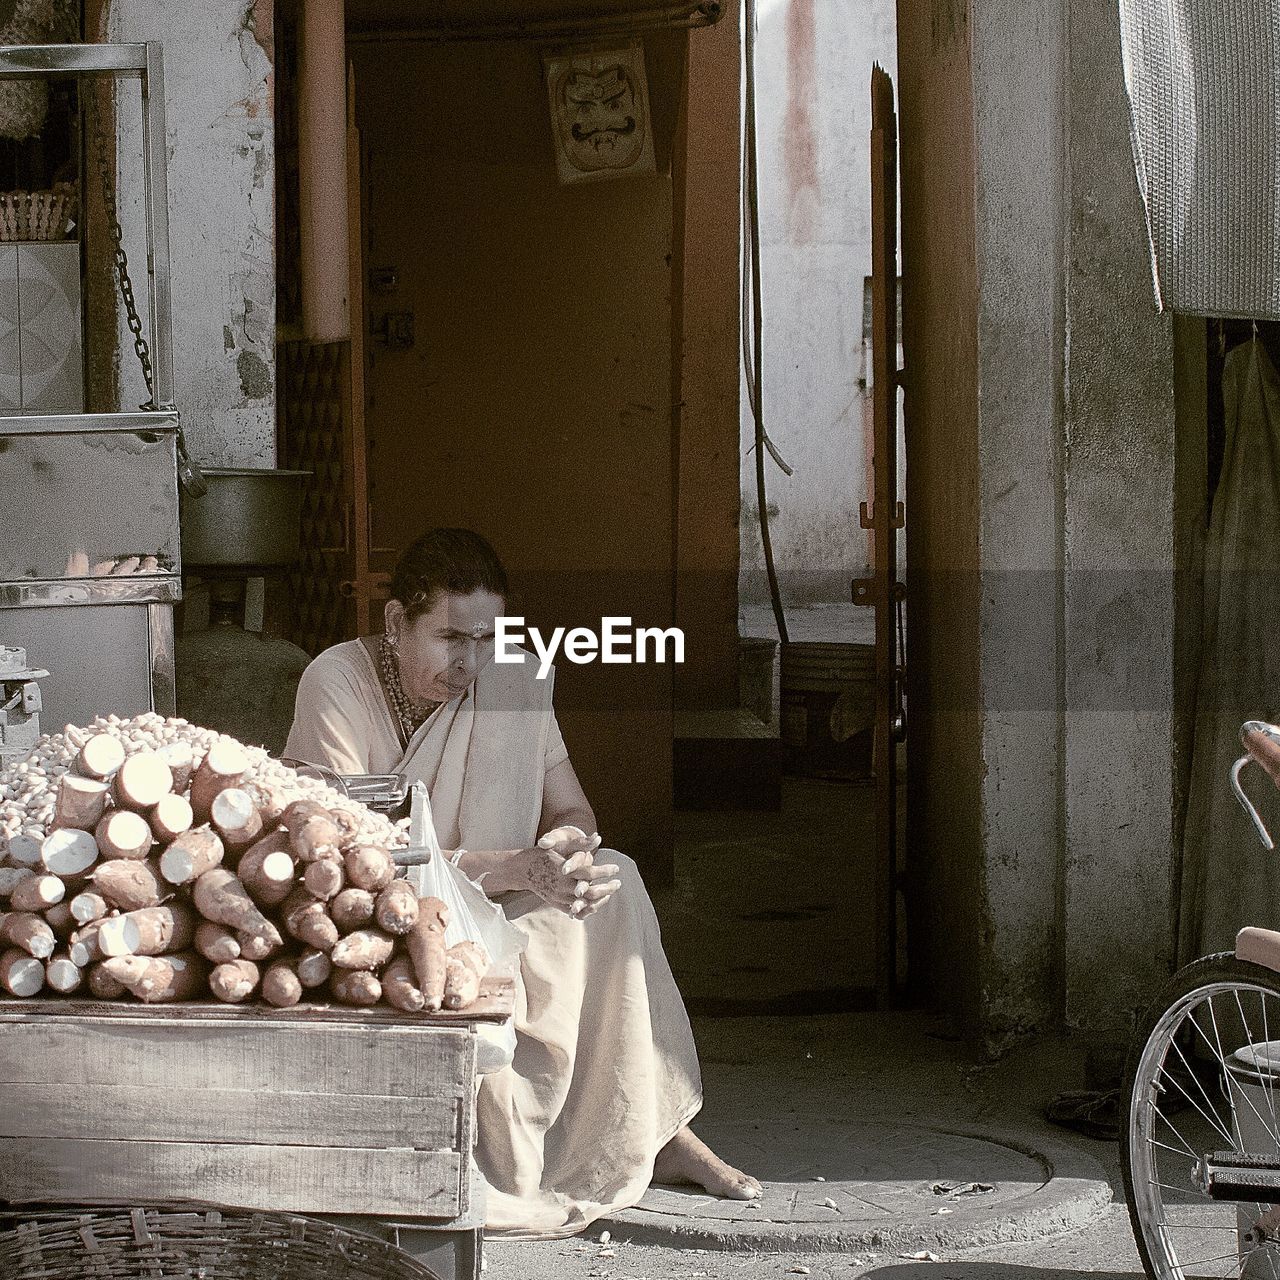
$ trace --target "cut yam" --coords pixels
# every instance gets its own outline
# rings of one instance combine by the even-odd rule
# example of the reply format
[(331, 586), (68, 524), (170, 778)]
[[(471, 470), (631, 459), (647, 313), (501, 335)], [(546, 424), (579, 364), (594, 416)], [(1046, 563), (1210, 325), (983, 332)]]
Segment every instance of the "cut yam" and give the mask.
[(261, 838), (243, 854), (236, 868), (239, 877), (252, 898), (262, 907), (274, 907), (283, 902), (293, 890), (295, 869), (287, 832), (278, 829)]
[(395, 864), (386, 849), (370, 846), (360, 846), (347, 851), (344, 857), (346, 878), (351, 886), (377, 894), (391, 883), (395, 876)]
[(257, 965), (245, 959), (238, 959), (217, 965), (209, 974), (209, 987), (215, 998), (226, 1003), (241, 1003), (251, 995), (260, 982), (260, 972)]
[(419, 913), (418, 898), (412, 886), (405, 880), (393, 880), (378, 896), (375, 907), (375, 918), (379, 927), (388, 933), (397, 936), (406, 934), (413, 928)]
[(68, 772), (59, 780), (54, 819), (54, 826), (92, 831), (104, 813), (109, 796), (109, 786), (101, 780), (83, 777)]
[(57, 944), (57, 938), (52, 928), (42, 916), (28, 912), (13, 912), (0, 919), (0, 940), (39, 960), (44, 960), (52, 956)]
[(154, 842), (154, 834), (148, 822), (140, 813), (127, 809), (116, 809), (106, 814), (98, 824), (94, 834), (99, 849), (104, 859), (126, 859), (141, 860), (147, 857)]
[(279, 816), (279, 825), (289, 832), (301, 827), (309, 818), (316, 816), (331, 816), (329, 810), (315, 800), (303, 798), (295, 800), (286, 806)]
[(195, 767), (195, 761), (192, 747), (183, 741), (165, 744), (157, 752), (169, 768), (173, 779), (172, 787), (173, 793), (184, 793), (189, 786)]
[(182, 955), (151, 957), (127, 956), (103, 960), (102, 967), (137, 999), (149, 1003), (173, 1002), (195, 998), (205, 990), (208, 966), (195, 952)]
[(103, 921), (95, 921), (85, 926), (72, 936), (69, 949), (70, 958), (80, 967), (84, 968), (104, 958), (99, 946), (98, 933)]
[(394, 938), (376, 929), (361, 929), (353, 932), (340, 939), (335, 945), (330, 956), (332, 963), (339, 968), (355, 970), (372, 970), (381, 968), (390, 959), (394, 949)]
[(185, 950), (192, 944), (197, 921), (189, 908), (175, 904), (141, 909), (100, 921), (97, 932), (98, 946), (103, 956), (110, 957), (128, 954), (150, 956)]
[(42, 839), (38, 839), (26, 833), (19, 833), (10, 837), (8, 844), (8, 858), (14, 865), (33, 867), (42, 864)]
[(236, 875), (222, 866), (204, 872), (196, 881), (193, 890), (193, 901), (197, 910), (207, 919), (222, 924), (241, 933), (263, 938), (278, 946), (283, 942), (278, 930), (258, 909)]
[(241, 958), (255, 962), (264, 960), (276, 951), (280, 949), (280, 945), (263, 936), (243, 933), (237, 933), (236, 938), (239, 945)]
[(169, 766), (158, 753), (147, 751), (128, 756), (116, 772), (112, 781), (112, 794), (117, 806), (146, 814), (173, 788), (173, 777)]
[(262, 833), (263, 823), (254, 799), (244, 790), (232, 786), (219, 792), (214, 798), (210, 807), (212, 824), (221, 836), (227, 848), (235, 853), (249, 847)]
[(329, 913), (339, 932), (348, 933), (363, 927), (373, 921), (376, 903), (373, 895), (366, 890), (347, 888), (338, 893), (329, 904)]
[(46, 973), (44, 963), (21, 950), (11, 948), (0, 955), (0, 986), (17, 998), (29, 998), (38, 994), (44, 986)]
[(444, 937), (449, 917), (448, 906), (437, 897), (420, 898), (418, 919), (405, 938), (405, 945), (411, 959), (418, 987), (424, 997), (424, 1008), (432, 1013), (442, 1008), (445, 990), (447, 963), (447, 950)]
[(335, 999), (344, 1004), (360, 1006), (372, 1006), (377, 1004), (381, 998), (382, 992), (381, 984), (375, 975), (365, 970), (344, 970), (335, 972), (330, 978), (330, 988)]
[(92, 735), (80, 749), (75, 762), (76, 771), (86, 778), (100, 780), (108, 778), (120, 768), (125, 758), (124, 744), (118, 739), (106, 733)]
[(33, 874), (33, 870), (27, 866), (0, 866), (0, 898), (7, 898), (19, 882)]
[(396, 1009), (412, 1013), (421, 1012), (424, 1008), (424, 997), (416, 982), (416, 976), (409, 958), (403, 955), (395, 957), (381, 976), (383, 998)]
[(84, 980), (84, 971), (65, 954), (51, 959), (45, 965), (45, 982), (53, 990), (63, 994), (69, 994), (79, 989)]
[(268, 968), (262, 979), (262, 996), (272, 1007), (287, 1008), (296, 1005), (301, 999), (303, 987), (299, 977), (290, 964), (284, 961), (277, 961)]
[(159, 904), (169, 890), (158, 875), (158, 868), (153, 861), (140, 861), (129, 859), (117, 859), (99, 863), (89, 875), (94, 889), (110, 906), (123, 911), (131, 911)]
[(218, 835), (208, 824), (192, 828), (175, 839), (162, 853), (159, 860), (161, 874), (171, 885), (182, 885), (194, 882), (210, 870), (220, 866), (226, 849)]
[(82, 926), (107, 915), (109, 909), (106, 900), (98, 893), (87, 891), (78, 894), (69, 901), (69, 910), (76, 921)]
[(311, 895), (320, 900), (327, 901), (332, 898), (343, 888), (344, 882), (343, 864), (333, 859), (325, 858), (311, 863), (306, 867), (303, 878), (304, 886)]
[(94, 836), (88, 831), (75, 828), (59, 828), (51, 832), (43, 841), (41, 847), (41, 862), (50, 873), (60, 877), (74, 877), (84, 874), (98, 860), (99, 848)]
[(327, 953), (317, 949), (306, 949), (297, 959), (295, 967), (300, 983), (304, 988), (309, 989), (323, 985), (328, 979), (332, 971), (332, 965)]
[(452, 1010), (464, 1009), (474, 1002), (478, 995), (480, 984), (488, 970), (488, 958), (482, 948), (474, 942), (465, 941), (456, 944), (448, 950), (446, 964), (446, 976), (443, 1003), (445, 1008)]
[(97, 962), (86, 969), (88, 989), (95, 998), (105, 1000), (116, 1000), (126, 994), (126, 987), (109, 973), (102, 962)]
[(168, 844), (192, 828), (194, 820), (193, 811), (189, 801), (183, 796), (173, 793), (169, 793), (161, 798), (149, 815), (149, 822), (155, 839), (162, 844)]
[(240, 745), (230, 739), (223, 738), (214, 743), (192, 776), (190, 798), (196, 821), (202, 823), (210, 822), (213, 800), (224, 790), (238, 786), (249, 766), (248, 758)]
[(306, 946), (325, 952), (329, 952), (339, 939), (339, 931), (335, 923), (326, 910), (326, 904), (313, 898), (302, 888), (297, 888), (281, 908), (287, 931)]
[(69, 902), (64, 901), (47, 908), (43, 914), (46, 921), (60, 940), (67, 940), (80, 925), (71, 912)]
[(62, 901), (65, 896), (66, 888), (64, 881), (57, 875), (36, 873), (19, 882), (10, 895), (10, 906), (12, 910), (22, 912), (38, 912)]
[(194, 947), (203, 957), (215, 964), (220, 964), (240, 958), (241, 950), (237, 935), (225, 926), (206, 920), (201, 920), (196, 927), (194, 935)]

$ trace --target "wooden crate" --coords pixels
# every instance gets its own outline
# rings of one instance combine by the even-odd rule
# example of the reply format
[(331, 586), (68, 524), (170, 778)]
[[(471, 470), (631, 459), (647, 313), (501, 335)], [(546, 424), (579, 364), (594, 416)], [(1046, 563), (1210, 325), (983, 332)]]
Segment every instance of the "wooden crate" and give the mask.
[(399, 1216), (440, 1221), (465, 1218), (469, 1210), (477, 1021), (496, 1021), (509, 1007), (509, 992), (490, 993), (485, 1006), (462, 1015), (411, 1018), (379, 1009), (298, 1008), (283, 1010), (197, 1005), (149, 1006), (81, 1001), (0, 1001), (0, 1200), (78, 1205), (199, 1203), (300, 1213)]

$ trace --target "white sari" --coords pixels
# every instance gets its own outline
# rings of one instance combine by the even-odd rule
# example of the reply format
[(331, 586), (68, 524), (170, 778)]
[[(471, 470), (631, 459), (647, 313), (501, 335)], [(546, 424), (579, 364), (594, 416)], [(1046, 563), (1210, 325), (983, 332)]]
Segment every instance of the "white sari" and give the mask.
[[(576, 921), (527, 892), (502, 895), (502, 909), (528, 936), (515, 997), (517, 1045), (513, 1064), (482, 1079), (478, 1097), (477, 1163), (489, 1184), (487, 1229), (528, 1239), (573, 1235), (596, 1219), (638, 1203), (650, 1181), (657, 1152), (701, 1107), (701, 1083), (692, 1031), (662, 947), (656, 915), (633, 860), (612, 850), (600, 850), (599, 861), (619, 864), (623, 887), (605, 907), (585, 921)], [(547, 761), (565, 758), (552, 708), (552, 679), (537, 680), (533, 663), (487, 666), (467, 692), (438, 708), (401, 751), (371, 655), (358, 640), (322, 653), (304, 673), (286, 755), (346, 772), (396, 772), (428, 786), (439, 838), (444, 848), (528, 849), (537, 840)]]

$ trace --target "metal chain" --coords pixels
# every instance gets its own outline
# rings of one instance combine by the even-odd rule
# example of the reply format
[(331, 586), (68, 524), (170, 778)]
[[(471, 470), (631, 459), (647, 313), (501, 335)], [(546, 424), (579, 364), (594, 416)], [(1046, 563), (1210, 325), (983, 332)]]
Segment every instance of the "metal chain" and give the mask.
[(94, 133), (94, 146), (101, 183), (102, 197), (108, 225), (114, 244), (113, 254), (115, 271), (126, 310), (128, 327), (134, 339), (134, 350), (140, 364), (150, 400), (142, 408), (155, 409), (153, 374), (149, 346), (145, 337), (129, 271), (127, 255), (123, 246), (123, 229), (120, 221), (110, 167), (106, 136), (99, 123), (95, 121)]

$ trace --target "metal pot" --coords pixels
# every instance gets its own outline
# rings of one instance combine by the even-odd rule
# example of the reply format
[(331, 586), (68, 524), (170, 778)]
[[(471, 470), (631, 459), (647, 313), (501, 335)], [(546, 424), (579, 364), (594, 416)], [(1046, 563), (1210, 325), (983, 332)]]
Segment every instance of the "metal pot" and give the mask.
[(196, 499), (183, 495), (180, 516), (182, 562), (184, 566), (279, 565), (292, 563), (299, 555), (301, 501), (303, 481), (311, 472), (244, 468), (207, 468), (202, 471), (208, 482), (208, 492)]

